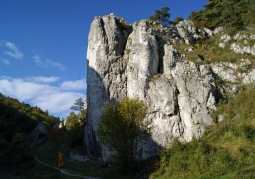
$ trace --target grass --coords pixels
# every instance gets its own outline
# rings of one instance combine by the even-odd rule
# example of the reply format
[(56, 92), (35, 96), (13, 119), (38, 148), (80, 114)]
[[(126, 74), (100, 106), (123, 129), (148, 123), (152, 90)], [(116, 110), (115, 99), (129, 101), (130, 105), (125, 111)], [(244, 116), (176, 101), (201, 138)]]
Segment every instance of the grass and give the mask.
[(227, 103), (218, 105), (219, 114), (224, 114), (225, 117), (223, 121), (213, 126), (209, 127), (200, 140), (194, 139), (192, 142), (184, 144), (176, 140), (172, 145), (171, 149), (164, 149), (159, 154), (160, 159), (157, 165), (157, 169), (150, 175), (149, 179), (159, 178), (163, 179), (168, 178), (203, 178), (214, 179), (219, 178), (223, 179), (232, 178), (255, 178), (255, 112), (254, 108), (255, 104), (255, 92), (253, 87), (245, 87), (239, 94), (232, 98)]
[[(106, 178), (112, 178), (119, 177), (119, 168), (118, 166), (114, 166), (106, 168), (101, 168), (101, 166), (102, 162), (82, 162), (71, 160), (69, 157), (69, 153), (65, 152), (65, 154), (63, 158), (64, 162), (64, 166), (63, 169), (72, 174), (77, 175), (95, 177), (102, 178), (103, 175), (105, 179)], [(40, 160), (45, 163), (50, 164), (54, 167), (57, 167), (57, 154), (59, 150), (57, 149), (52, 149), (50, 150), (41, 152), (37, 155)]]
[(62, 131), (60, 136), (59, 133), (51, 134), (51, 135), (48, 141), (41, 145), (31, 150), (31, 154), (37, 156), (39, 160), (52, 166), (52, 167), (46, 166), (37, 162), (32, 158), (31, 160), (24, 162), (11, 166), (6, 166), (0, 169), (0, 178), (3, 179), (39, 179), (62, 179), (85, 178), (83, 177), (70, 176), (60, 173), (61, 172), (53, 167), (58, 167), (57, 166), (58, 160), (58, 151), (64, 153), (63, 159), (64, 161), (64, 165), (62, 169), (66, 171), (71, 174), (76, 175), (92, 177), (100, 178), (105, 179), (121, 179), (119, 178), (128, 179), (135, 179), (138, 177), (132, 176), (123, 176), (121, 173), (121, 168), (117, 165), (113, 165), (109, 167), (105, 168), (101, 168), (102, 162), (98, 161), (91, 161), (85, 162), (75, 161), (70, 159), (70, 151), (74, 151), (80, 154), (85, 154), (86, 152), (85, 146), (80, 146), (73, 148), (68, 147), (67, 140), (68, 135)]
[[(47, 179), (68, 179), (75, 178), (60, 173), (59, 171), (49, 167), (43, 165), (32, 160), (27, 162), (26, 162), (11, 168), (9, 167), (2, 168), (0, 171), (0, 178), (3, 179)], [(80, 177), (75, 177), (78, 178)]]

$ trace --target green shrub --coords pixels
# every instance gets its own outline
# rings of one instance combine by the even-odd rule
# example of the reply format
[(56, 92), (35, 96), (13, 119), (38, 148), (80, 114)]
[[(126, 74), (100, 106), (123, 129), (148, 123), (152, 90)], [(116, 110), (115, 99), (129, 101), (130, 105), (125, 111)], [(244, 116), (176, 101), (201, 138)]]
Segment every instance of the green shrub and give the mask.
[(83, 133), (84, 129), (84, 125), (80, 126), (76, 126), (78, 127), (72, 129), (68, 131), (67, 138), (67, 142), (70, 147), (74, 147), (83, 145), (83, 137), (84, 137)]
[(103, 109), (102, 116), (102, 120), (99, 126), (98, 133), (100, 141), (111, 150), (115, 151), (115, 153), (112, 157), (117, 159), (117, 161), (122, 167), (124, 173), (128, 173), (135, 172), (134, 169), (136, 169), (137, 162), (141, 153), (142, 149), (140, 147), (141, 144), (145, 142), (145, 140), (148, 136), (147, 126), (143, 121), (145, 118), (147, 109), (143, 101), (142, 101), (137, 98), (131, 99), (125, 98), (118, 103), (107, 103)]

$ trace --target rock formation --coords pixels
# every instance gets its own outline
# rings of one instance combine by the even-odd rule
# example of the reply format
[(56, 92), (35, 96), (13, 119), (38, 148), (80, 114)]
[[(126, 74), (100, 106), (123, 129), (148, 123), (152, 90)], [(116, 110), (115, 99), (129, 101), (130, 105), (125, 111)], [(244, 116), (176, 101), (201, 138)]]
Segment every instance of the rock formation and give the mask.
[(34, 130), (31, 132), (30, 137), (30, 147), (32, 148), (39, 145), (45, 140), (45, 136), (48, 134), (48, 131), (46, 126), (43, 121), (40, 121)]
[[(229, 76), (220, 72), (223, 64), (215, 64), (211, 67), (209, 64), (195, 63), (189, 60), (175, 48), (173, 44), (184, 43), (188, 45), (196, 43), (197, 40), (208, 38), (214, 34), (208, 29), (199, 29), (190, 21), (182, 21), (176, 27), (160, 28), (153, 28), (154, 25), (145, 20), (142, 20), (131, 25), (127, 25), (124, 19), (111, 14), (103, 17), (95, 17), (91, 25), (88, 41), (87, 60), (87, 117), (88, 121), (85, 127), (85, 132), (84, 141), (91, 156), (106, 158), (110, 155), (108, 149), (101, 145), (97, 136), (97, 131), (103, 106), (107, 101), (116, 102), (125, 97), (133, 98), (138, 97), (146, 103), (148, 107), (148, 111), (146, 119), (151, 122), (148, 128), (150, 131), (150, 138), (143, 147), (143, 153), (142, 158), (147, 158), (155, 154), (159, 148), (170, 146), (173, 139), (177, 138), (181, 141), (186, 142), (190, 141), (198, 135), (192, 121), (199, 120), (203, 120), (202, 131), (203, 133), (207, 126), (214, 124), (212, 115), (215, 109), (217, 94), (215, 79), (215, 73), (219, 72), (218, 77), (222, 74), (225, 77)], [(187, 52), (192, 53), (192, 48), (188, 48)], [(242, 79), (248, 81), (254, 77)]]

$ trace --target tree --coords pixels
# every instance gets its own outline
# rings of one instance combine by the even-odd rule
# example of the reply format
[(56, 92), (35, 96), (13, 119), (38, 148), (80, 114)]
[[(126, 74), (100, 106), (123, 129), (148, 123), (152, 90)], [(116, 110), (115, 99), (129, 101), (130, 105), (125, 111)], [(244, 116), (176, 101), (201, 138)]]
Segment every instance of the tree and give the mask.
[(43, 121), (48, 124), (48, 128), (54, 124), (59, 122), (59, 119), (57, 117), (46, 115), (47, 111), (46, 112), (42, 111), (39, 107), (33, 107), (28, 104), (24, 102), (20, 102), (16, 99), (9, 97), (7, 97), (0, 93), (0, 132), (1, 130), (0, 137), (0, 166), (4, 164), (4, 166), (13, 164), (16, 157), (16, 162), (21, 158), (25, 159), (30, 157), (29, 151), (28, 136), (35, 128), (39, 121)]
[(223, 26), (230, 29), (240, 29), (246, 25), (249, 25), (255, 22), (255, 5), (254, 0), (209, 0), (207, 4), (205, 6), (204, 4), (205, 10), (200, 10), (197, 12), (192, 12), (192, 13), (189, 17), (189, 19), (193, 21), (195, 24), (200, 26), (201, 27), (207, 27), (213, 29), (217, 27)]
[(86, 120), (86, 109), (84, 109), (85, 103), (83, 99), (84, 98), (79, 97), (81, 98), (79, 98), (75, 101), (74, 106), (73, 105), (70, 109), (77, 111), (79, 111), (78, 115), (77, 116), (77, 121), (78, 119), (83, 121), (84, 123)]
[(178, 24), (179, 22), (184, 20), (182, 17), (178, 16), (175, 18), (174, 24)]
[[(86, 121), (80, 120), (80, 118), (73, 112), (71, 112), (69, 116), (66, 118), (66, 122), (65, 127), (66, 125), (66, 129), (68, 132), (68, 136), (67, 134), (68, 140), (68, 144), (70, 147), (81, 146), (83, 143), (83, 133), (85, 122)], [(84, 111), (86, 110), (82, 110), (80, 111)]]
[(77, 115), (73, 112), (72, 111), (66, 119), (66, 125), (65, 123), (66, 128), (68, 131), (75, 128), (79, 123), (79, 120)]
[(79, 97), (81, 98), (79, 98), (75, 101), (74, 106), (71, 107), (72, 110), (81, 111), (84, 107), (84, 102), (83, 98)]
[(99, 125), (98, 133), (99, 139), (103, 144), (111, 150), (116, 152), (115, 156), (117, 160), (121, 164), (124, 174), (132, 170), (133, 170), (141, 154), (141, 144), (145, 141), (147, 134), (148, 136), (147, 125), (143, 122), (146, 115), (146, 107), (142, 100), (137, 99), (139, 98), (131, 99), (125, 98), (120, 102), (116, 104), (111, 103), (107, 103), (103, 109), (102, 115), (102, 119)]
[(167, 11), (171, 10), (169, 8), (165, 6), (166, 7), (164, 7), (160, 10), (155, 10), (155, 14), (149, 17), (149, 20), (158, 22), (162, 24), (164, 26), (170, 26), (172, 22), (172, 21), (169, 20), (171, 14)]

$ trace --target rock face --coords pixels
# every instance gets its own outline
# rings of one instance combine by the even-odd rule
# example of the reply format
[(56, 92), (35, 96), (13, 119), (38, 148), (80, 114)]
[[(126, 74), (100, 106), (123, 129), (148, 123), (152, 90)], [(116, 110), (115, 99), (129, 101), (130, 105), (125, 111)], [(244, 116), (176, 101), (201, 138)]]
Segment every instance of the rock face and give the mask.
[[(195, 43), (197, 40), (211, 36), (212, 32), (208, 29), (197, 29), (194, 24), (188, 21), (184, 21), (177, 25), (177, 29), (163, 30), (159, 32), (151, 27), (145, 19), (128, 26), (123, 19), (112, 14), (102, 17), (95, 17), (90, 28), (87, 56), (87, 115), (88, 121), (85, 127), (85, 132), (84, 141), (91, 156), (106, 159), (109, 155), (108, 149), (101, 145), (97, 136), (97, 132), (103, 105), (108, 101), (116, 102), (125, 97), (133, 98), (138, 97), (146, 103), (148, 107), (148, 111), (146, 119), (150, 121), (150, 138), (143, 147), (142, 159), (155, 155), (158, 148), (170, 146), (174, 138), (187, 142), (191, 141), (193, 137), (198, 137), (193, 121), (198, 120), (203, 121), (202, 130), (203, 133), (207, 126), (213, 124), (212, 113), (215, 109), (216, 99), (216, 88), (213, 73), (209, 65), (199, 65), (185, 59), (185, 55), (179, 53), (171, 43), (174, 42), (182, 42), (188, 44)], [(171, 34), (171, 40), (163, 40), (155, 33), (167, 34)]]
[[(118, 100), (126, 96), (127, 92), (126, 85), (127, 87), (126, 75), (125, 71), (127, 66), (127, 61), (123, 57), (124, 52), (129, 32), (128, 27), (124, 26), (124, 19), (118, 18), (111, 14), (110, 16), (99, 17), (95, 17), (91, 25), (91, 29), (89, 34), (87, 56), (88, 61), (87, 82), (87, 115), (88, 121), (85, 127), (85, 134), (84, 139), (88, 149), (89, 154), (96, 157), (105, 156), (104, 152), (108, 153), (107, 150), (102, 150), (102, 148), (98, 141), (97, 135), (97, 131), (103, 105), (107, 101), (113, 100)], [(123, 21), (123, 24), (120, 22)]]
[(234, 64), (229, 62), (225, 62), (215, 63), (211, 64), (211, 68), (215, 75), (220, 79), (224, 81), (224, 85), (223, 85), (219, 87), (221, 92), (223, 93), (227, 93), (232, 96), (236, 94), (238, 90), (238, 86), (242, 85), (253, 84), (255, 83), (255, 69), (251, 69), (252, 63), (247, 59), (240, 59), (238, 64)]
[(32, 148), (39, 145), (44, 141), (45, 137), (48, 133), (47, 127), (46, 126), (43, 121), (40, 121), (35, 129), (31, 132), (30, 137), (30, 147)]

